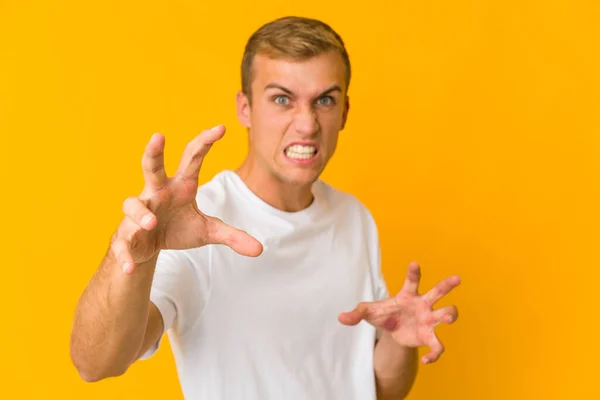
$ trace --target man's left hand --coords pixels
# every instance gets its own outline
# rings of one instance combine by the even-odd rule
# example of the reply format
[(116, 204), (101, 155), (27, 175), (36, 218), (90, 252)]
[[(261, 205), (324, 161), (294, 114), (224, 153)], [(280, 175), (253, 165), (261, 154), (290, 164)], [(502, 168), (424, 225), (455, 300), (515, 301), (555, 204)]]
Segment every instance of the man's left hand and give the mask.
[(421, 274), (419, 265), (413, 262), (409, 266), (407, 276), (403, 287), (397, 295), (384, 300), (373, 302), (361, 302), (353, 311), (341, 313), (338, 318), (341, 323), (347, 325), (355, 325), (364, 320), (375, 327), (389, 333), (399, 345), (414, 348), (427, 345), (431, 350), (421, 358), (424, 364), (437, 361), (445, 349), (433, 329), (442, 322), (453, 323), (458, 317), (457, 308), (453, 305), (434, 310), (433, 305), (445, 296), (454, 288), (460, 284), (460, 277), (452, 276), (443, 280), (425, 294), (419, 296), (418, 289)]

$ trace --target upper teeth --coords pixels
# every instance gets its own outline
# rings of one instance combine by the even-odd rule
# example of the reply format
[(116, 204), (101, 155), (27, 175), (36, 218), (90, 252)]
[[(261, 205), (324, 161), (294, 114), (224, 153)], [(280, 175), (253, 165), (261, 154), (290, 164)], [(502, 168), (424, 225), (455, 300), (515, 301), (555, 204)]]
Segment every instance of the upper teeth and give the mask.
[(301, 145), (293, 145), (288, 147), (285, 151), (287, 156), (293, 158), (311, 158), (316, 151), (316, 147), (308, 145), (309, 146)]

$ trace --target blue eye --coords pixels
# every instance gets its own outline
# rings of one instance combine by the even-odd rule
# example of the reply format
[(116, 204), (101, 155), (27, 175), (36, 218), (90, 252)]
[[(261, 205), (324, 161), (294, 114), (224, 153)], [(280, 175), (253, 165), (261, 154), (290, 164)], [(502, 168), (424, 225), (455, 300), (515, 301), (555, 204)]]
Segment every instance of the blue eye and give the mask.
[(321, 105), (331, 105), (335, 102), (333, 98), (329, 96), (325, 96), (318, 99), (318, 104)]
[(287, 96), (281, 95), (279, 95), (275, 97), (275, 103), (281, 105), (288, 105), (289, 103), (289, 99)]

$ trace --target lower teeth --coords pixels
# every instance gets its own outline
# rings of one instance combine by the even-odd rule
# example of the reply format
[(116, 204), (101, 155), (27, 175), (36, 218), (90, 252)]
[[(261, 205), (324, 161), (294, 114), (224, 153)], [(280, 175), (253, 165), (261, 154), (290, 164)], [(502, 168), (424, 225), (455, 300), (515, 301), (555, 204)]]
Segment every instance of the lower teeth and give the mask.
[(298, 159), (307, 159), (312, 158), (314, 154), (306, 154), (290, 153), (286, 153), (286, 154), (289, 158)]

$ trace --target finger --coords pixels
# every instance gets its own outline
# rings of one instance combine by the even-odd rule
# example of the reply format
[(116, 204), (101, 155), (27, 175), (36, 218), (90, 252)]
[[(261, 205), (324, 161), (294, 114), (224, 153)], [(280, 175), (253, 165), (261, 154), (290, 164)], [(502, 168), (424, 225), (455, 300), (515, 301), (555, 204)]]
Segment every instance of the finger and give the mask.
[(138, 197), (129, 197), (124, 201), (123, 206), (123, 211), (125, 214), (127, 216), (142, 228), (147, 230), (151, 230), (156, 227), (157, 223), (157, 218), (144, 204)]
[(344, 325), (353, 326), (358, 324), (362, 320), (367, 318), (369, 314), (369, 303), (361, 302), (353, 311), (341, 313), (338, 317), (338, 321)]
[(149, 142), (146, 146), (144, 154), (142, 158), (142, 168), (146, 185), (153, 189), (159, 189), (164, 186), (167, 181), (167, 177), (164, 167), (164, 153), (165, 139), (163, 135), (157, 133), (152, 136)]
[(125, 274), (132, 274), (134, 270), (135, 266), (133, 259), (130, 253), (130, 245), (128, 241), (122, 238), (118, 237), (113, 241), (111, 248), (115, 258)]
[(430, 352), (424, 355), (421, 360), (422, 360), (423, 364), (433, 363), (433, 362), (437, 361), (444, 351), (445, 350), (443, 345), (434, 333), (432, 333), (430, 341), (426, 344), (430, 347)]
[(125, 216), (122, 221), (117, 230), (116, 234), (118, 238), (121, 238), (131, 243), (135, 235), (142, 228), (138, 224), (133, 221), (129, 216)]
[(409, 265), (408, 270), (402, 290), (412, 294), (418, 294), (418, 288), (421, 276), (421, 272), (419, 264), (415, 262), (411, 262)]
[(214, 143), (224, 135), (225, 129), (223, 125), (220, 125), (203, 132), (194, 139), (187, 145), (176, 175), (184, 180), (191, 179), (197, 179), (199, 174), (202, 163), (204, 158)]
[(455, 305), (451, 305), (436, 310), (432, 312), (432, 318), (436, 325), (443, 322), (450, 324), (457, 320), (458, 316), (458, 311)]
[(452, 276), (447, 278), (440, 282), (433, 288), (430, 291), (423, 295), (423, 299), (431, 306), (434, 304), (450, 292), (454, 288), (460, 284), (460, 278), (457, 276)]
[(255, 238), (243, 231), (229, 226), (219, 219), (214, 217), (207, 217), (208, 244), (222, 244), (227, 246), (239, 254), (246, 256), (255, 257), (259, 256), (263, 250), (262, 244)]

